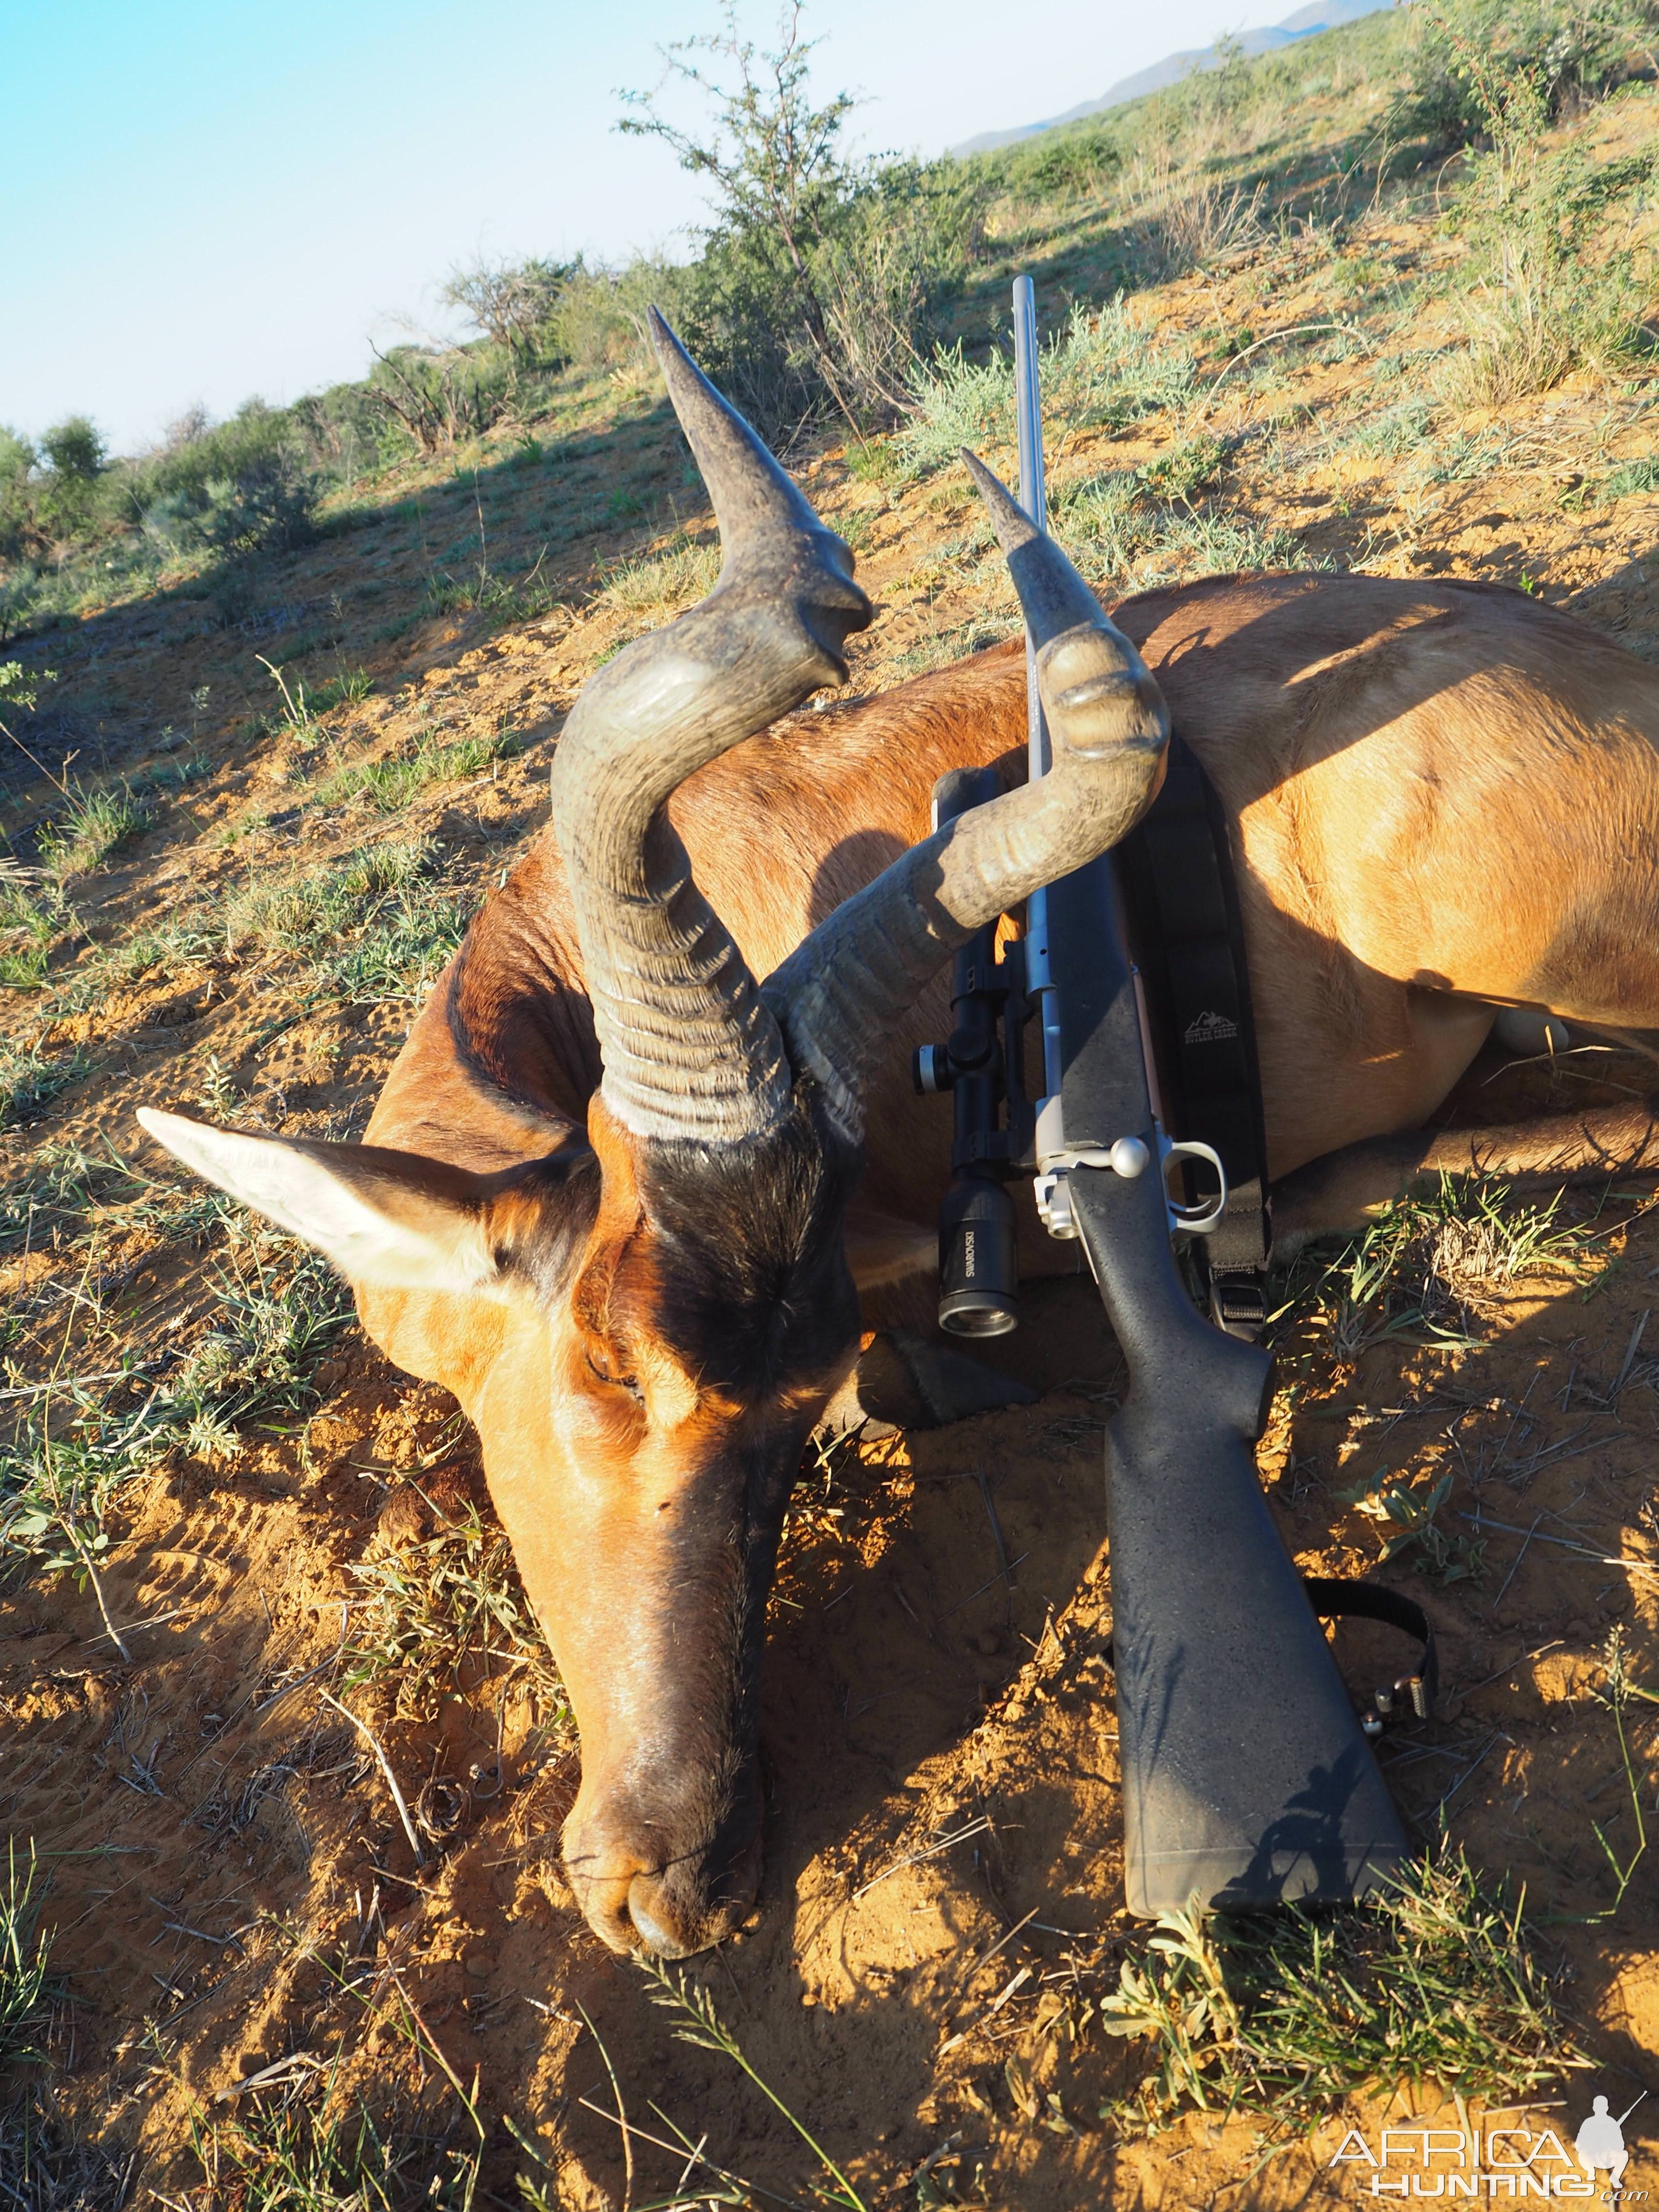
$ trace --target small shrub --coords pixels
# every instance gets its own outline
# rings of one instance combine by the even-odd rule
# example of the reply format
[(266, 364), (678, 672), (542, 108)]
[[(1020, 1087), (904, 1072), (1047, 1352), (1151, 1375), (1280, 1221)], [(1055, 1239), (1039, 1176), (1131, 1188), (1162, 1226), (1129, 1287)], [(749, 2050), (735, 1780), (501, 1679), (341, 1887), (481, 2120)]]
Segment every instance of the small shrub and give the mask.
[(1417, 397), (1402, 401), (1364, 421), (1340, 440), (1343, 450), (1373, 458), (1399, 459), (1422, 451), (1436, 412), (1432, 400)]
[(617, 267), (578, 261), (562, 290), (550, 324), (550, 336), (563, 357), (586, 370), (628, 371), (654, 375), (654, 362), (647, 334), (647, 310), (654, 304), (677, 325), (684, 319), (689, 279), (685, 268), (653, 257), (639, 256)]
[(405, 432), (416, 452), (425, 455), (449, 450), (464, 441), (480, 437), (510, 412), (514, 401), (516, 362), (511, 350), (486, 348), (428, 349), (408, 343), (378, 356), (368, 387), (375, 400)]
[(255, 399), (223, 423), (213, 427), (199, 411), (178, 425), (163, 448), (116, 474), (112, 495), (118, 509), (161, 554), (207, 552), (225, 562), (242, 562), (260, 552), (290, 550), (311, 541), (322, 483), (296, 416)]
[(1393, 126), (1398, 135), (1419, 133), (1443, 145), (1469, 144), (1491, 129), (1490, 94), (1481, 78), (1486, 69), (1502, 77), (1524, 70), (1536, 87), (1541, 114), (1550, 121), (1606, 92), (1636, 69), (1651, 66), (1650, 46), (1659, 28), (1659, 7), (1651, 0), (1437, 0), (1437, 5), (1411, 10), (1405, 92), (1395, 110)]
[(1659, 458), (1644, 457), (1616, 465), (1599, 486), (1600, 497), (1609, 503), (1626, 496), (1659, 491)]
[(1483, 280), (1466, 303), (1468, 351), (1448, 362), (1441, 380), (1448, 397), (1466, 404), (1497, 406), (1545, 391), (1580, 365), (1607, 371), (1630, 359), (1640, 343), (1641, 289), (1625, 255), (1595, 258), (1594, 235), (1612, 189), (1606, 169), (1582, 143), (1552, 152), (1544, 143), (1550, 116), (1550, 86), (1546, 58), (1510, 61), (1474, 46), (1462, 32), (1449, 26), (1446, 31), (1490, 143), (1475, 157), (1456, 215), (1476, 251)]
[(1337, 1492), (1340, 1499), (1374, 1522), (1383, 1542), (1381, 1560), (1384, 1564), (1407, 1552), (1413, 1552), (1419, 1569), (1449, 1583), (1480, 1576), (1485, 1571), (1486, 1540), (1472, 1539), (1443, 1528), (1436, 1517), (1452, 1493), (1454, 1477), (1449, 1472), (1428, 1483), (1414, 1483), (1404, 1474), (1384, 1469), (1353, 1488)]
[(1041, 202), (1058, 201), (1063, 205), (1074, 198), (1098, 197), (1120, 177), (1123, 165), (1123, 152), (1112, 122), (1103, 118), (1048, 131), (1011, 149), (1003, 164), (1002, 185), (1012, 195)]
[(1171, 179), (1158, 182), (1139, 199), (1123, 234), (1131, 256), (1146, 281), (1162, 283), (1202, 267), (1223, 254), (1262, 244), (1267, 234), (1262, 213), (1267, 187), (1259, 184), (1252, 191), (1214, 181), (1187, 186)]
[(33, 511), (36, 525), (48, 541), (58, 544), (70, 542), (88, 531), (98, 510), (100, 479), (107, 454), (102, 436), (87, 417), (76, 416), (46, 431), (40, 440), (39, 459), (46, 465), (36, 471), (33, 488)]
[[(0, 559), (16, 560), (37, 541), (29, 481), (38, 457), (33, 441), (0, 424)], [(0, 627), (0, 642), (7, 633)]]
[(685, 331), (704, 365), (763, 433), (790, 434), (807, 420), (838, 415), (857, 431), (899, 414), (937, 302), (960, 282), (978, 240), (979, 185), (957, 162), (849, 161), (840, 138), (855, 102), (843, 92), (815, 106), (810, 82), (813, 43), (801, 36), (798, 14), (784, 15), (777, 51), (762, 53), (739, 32), (734, 0), (727, 0), (720, 30), (669, 46), (666, 77), (703, 98), (713, 115), (701, 133), (685, 127), (650, 94), (628, 94), (622, 130), (664, 142), (710, 194), (716, 216), (685, 278)]
[(1139, 481), (1159, 498), (1187, 500), (1213, 481), (1218, 474), (1225, 454), (1221, 441), (1207, 432), (1181, 441), (1136, 472)]
[(534, 258), (517, 264), (489, 262), (481, 258), (465, 268), (454, 269), (439, 294), (444, 303), (465, 313), (478, 331), (494, 344), (529, 362), (559, 358), (556, 336), (558, 310), (566, 288), (581, 269), (580, 262), (564, 264)]
[(890, 449), (902, 475), (913, 477), (958, 462), (962, 447), (981, 451), (1012, 444), (1014, 434), (1014, 382), (1012, 357), (998, 350), (982, 362), (968, 361), (959, 343), (953, 349), (936, 351), (930, 366), (916, 374), (908, 418), (891, 441)]

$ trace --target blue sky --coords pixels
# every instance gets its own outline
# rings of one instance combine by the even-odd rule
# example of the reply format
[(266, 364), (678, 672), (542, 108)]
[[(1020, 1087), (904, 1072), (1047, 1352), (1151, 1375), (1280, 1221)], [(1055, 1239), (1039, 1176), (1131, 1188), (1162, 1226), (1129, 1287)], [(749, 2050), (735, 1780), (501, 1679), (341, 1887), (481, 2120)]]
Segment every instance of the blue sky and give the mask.
[[(5, 269), (0, 288), (0, 421), (33, 434), (70, 412), (88, 411), (121, 451), (142, 449), (195, 401), (222, 416), (255, 392), (276, 403), (365, 371), (371, 343), (441, 326), (435, 291), (451, 266), (477, 256), (676, 251), (701, 210), (695, 186), (660, 147), (615, 134), (617, 88), (655, 82), (659, 44), (716, 26), (714, 0), (0, 0), (0, 42), (9, 87), (0, 160)], [(867, 145), (932, 154), (964, 137), (1062, 110), (1171, 51), (1283, 16), (1295, 0), (1048, 1), (1036, 9), (994, 0), (819, 0), (805, 21), (823, 40), (814, 69), (817, 88), (866, 94), (857, 124)], [(777, 17), (766, 1), (744, 9), (744, 26), (763, 40)]]

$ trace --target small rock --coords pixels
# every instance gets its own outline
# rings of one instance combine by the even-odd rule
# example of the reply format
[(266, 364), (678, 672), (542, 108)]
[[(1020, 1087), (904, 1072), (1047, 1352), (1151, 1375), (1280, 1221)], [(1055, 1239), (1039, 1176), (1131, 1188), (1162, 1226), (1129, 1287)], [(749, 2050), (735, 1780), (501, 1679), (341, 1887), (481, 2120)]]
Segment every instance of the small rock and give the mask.
[(476, 1950), (466, 1954), (464, 1962), (465, 1972), (477, 1979), (487, 1979), (495, 1972), (495, 1961), (493, 1954), (485, 1950)]

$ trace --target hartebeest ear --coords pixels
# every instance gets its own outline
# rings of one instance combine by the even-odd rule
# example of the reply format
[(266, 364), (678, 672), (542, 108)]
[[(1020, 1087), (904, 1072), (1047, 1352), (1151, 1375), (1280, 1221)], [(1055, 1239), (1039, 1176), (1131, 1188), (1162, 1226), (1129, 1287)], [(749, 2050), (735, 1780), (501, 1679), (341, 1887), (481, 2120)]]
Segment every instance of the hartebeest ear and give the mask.
[(459, 1292), (489, 1290), (501, 1280), (488, 1216), (503, 1178), (481, 1176), (418, 1156), (372, 1146), (252, 1135), (143, 1107), (137, 1118), (153, 1137), (194, 1172), (323, 1252), (355, 1285)]

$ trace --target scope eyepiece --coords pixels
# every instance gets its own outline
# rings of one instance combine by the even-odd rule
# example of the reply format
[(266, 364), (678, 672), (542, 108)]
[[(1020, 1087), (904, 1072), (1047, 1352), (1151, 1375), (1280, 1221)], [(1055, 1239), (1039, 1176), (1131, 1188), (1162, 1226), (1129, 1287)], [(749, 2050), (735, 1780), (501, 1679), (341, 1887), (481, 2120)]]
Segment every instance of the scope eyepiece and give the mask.
[(915, 1048), (912, 1065), (913, 1084), (917, 1094), (927, 1095), (943, 1093), (953, 1089), (955, 1078), (947, 1047), (933, 1043)]
[(940, 1210), (939, 1324), (947, 1334), (984, 1338), (1007, 1333), (1018, 1326), (1018, 1232), (1014, 1202), (1004, 1183), (979, 1176), (959, 1176), (952, 1183)]

